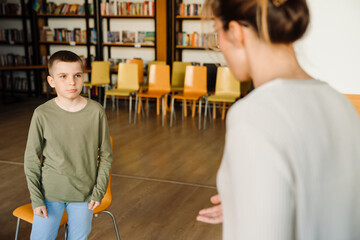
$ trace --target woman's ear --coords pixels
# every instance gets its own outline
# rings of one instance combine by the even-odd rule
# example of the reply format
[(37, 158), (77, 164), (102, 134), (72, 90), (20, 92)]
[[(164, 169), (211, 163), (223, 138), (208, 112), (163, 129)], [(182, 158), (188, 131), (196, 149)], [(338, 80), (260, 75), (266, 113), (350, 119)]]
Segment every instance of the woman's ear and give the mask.
[(49, 84), (52, 88), (55, 88), (55, 85), (53, 77), (52, 78), (49, 74), (49, 76), (47, 76), (47, 80)]
[(242, 26), (236, 21), (230, 21), (229, 23), (229, 27), (227, 31), (227, 36), (229, 41), (236, 47), (242, 47), (242, 46), (244, 42), (244, 37), (243, 26)]

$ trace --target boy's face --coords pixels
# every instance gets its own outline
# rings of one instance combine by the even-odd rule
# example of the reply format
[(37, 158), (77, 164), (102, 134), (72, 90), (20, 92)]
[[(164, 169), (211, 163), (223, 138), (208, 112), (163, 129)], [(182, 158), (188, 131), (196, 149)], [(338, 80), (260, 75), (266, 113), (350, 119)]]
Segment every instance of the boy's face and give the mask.
[(84, 80), (84, 74), (81, 66), (79, 62), (71, 62), (55, 61), (52, 66), (51, 71), (50, 69), (51, 75), (47, 79), (51, 87), (55, 88), (57, 93), (58, 97), (63, 98), (70, 100), (76, 99), (80, 94), (83, 86)]

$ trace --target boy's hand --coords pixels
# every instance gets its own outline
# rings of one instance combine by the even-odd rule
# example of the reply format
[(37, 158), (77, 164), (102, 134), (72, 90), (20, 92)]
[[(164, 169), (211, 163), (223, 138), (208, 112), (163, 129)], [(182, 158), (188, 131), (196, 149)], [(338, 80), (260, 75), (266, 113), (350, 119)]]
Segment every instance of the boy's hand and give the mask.
[(210, 208), (200, 210), (199, 213), (199, 214), (197, 217), (197, 221), (214, 224), (222, 223), (223, 219), (222, 213), (222, 209), (221, 200), (219, 195), (215, 195), (211, 197), (211, 202), (214, 204), (219, 204), (215, 206)]
[(35, 215), (48, 219), (48, 215), (46, 206), (42, 206), (38, 207), (33, 210), (34, 214)]
[(96, 209), (100, 204), (101, 203), (93, 200), (91, 200), (88, 206), (89, 209), (93, 211), (95, 210), (93, 209)]

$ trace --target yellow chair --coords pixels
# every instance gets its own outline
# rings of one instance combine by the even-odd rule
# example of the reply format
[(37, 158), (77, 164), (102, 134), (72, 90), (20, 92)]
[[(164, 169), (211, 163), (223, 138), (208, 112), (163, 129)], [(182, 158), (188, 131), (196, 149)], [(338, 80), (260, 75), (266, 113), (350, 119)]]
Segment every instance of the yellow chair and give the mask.
[[(141, 101), (141, 98), (146, 98), (148, 103), (148, 98), (153, 98), (157, 99), (157, 107), (156, 112), (159, 116), (160, 112), (159, 100), (162, 99), (162, 126), (164, 126), (164, 118), (166, 113), (165, 108), (165, 96), (170, 93), (170, 67), (167, 65), (157, 65), (153, 64), (150, 68), (149, 83), (149, 87), (147, 92), (137, 94), (135, 107), (138, 108), (138, 101)], [(135, 111), (134, 123), (136, 123), (137, 109)], [(147, 117), (149, 113), (149, 106), (147, 103)]]
[[(116, 231), (117, 240), (120, 240), (119, 233), (117, 227), (116, 220), (114, 216), (111, 212), (107, 210), (110, 206), (112, 202), (111, 176), (111, 173), (110, 173), (108, 185), (107, 190), (102, 200), (100, 205), (93, 211), (93, 215), (96, 217), (101, 213), (106, 213), (111, 216), (114, 225), (115, 233)], [(32, 224), (34, 215), (31, 203), (30, 204), (26, 204), (21, 206), (17, 208), (13, 211), (13, 215), (18, 218), (17, 223), (15, 238), (15, 240), (17, 240), (20, 226), (21, 219), (22, 220)], [(61, 218), (60, 226), (65, 226), (65, 240), (67, 239), (67, 225), (68, 217), (65, 209), (62, 219)], [(112, 150), (113, 148), (113, 139), (110, 135), (111, 144)]]
[(85, 81), (84, 86), (88, 88), (88, 97), (91, 98), (91, 90), (93, 86), (104, 86), (106, 91), (108, 89), (107, 88), (110, 83), (110, 63), (107, 61), (95, 61), (92, 63), (91, 76), (91, 80), (90, 82), (86, 82)]
[(204, 128), (206, 128), (206, 118), (208, 107), (208, 102), (213, 102), (213, 118), (216, 119), (216, 108), (215, 103), (223, 103), (222, 108), (222, 119), (225, 119), (225, 114), (226, 104), (231, 104), (235, 102), (240, 96), (240, 82), (236, 80), (230, 69), (227, 67), (218, 67), (216, 81), (216, 85), (215, 94), (207, 97), (206, 100), (205, 105)]
[(182, 118), (187, 117), (187, 100), (193, 101), (192, 108), (192, 117), (196, 116), (195, 115), (196, 102), (199, 101), (199, 130), (201, 127), (201, 109), (202, 105), (201, 102), (201, 98), (207, 94), (207, 68), (203, 66), (187, 66), (186, 68), (185, 77), (184, 90), (182, 94), (172, 95), (171, 109), (170, 122), (170, 127), (172, 127), (173, 118), (175, 114), (174, 109), (174, 103), (175, 99), (183, 100), (183, 105)]
[(138, 65), (134, 63), (119, 63), (118, 68), (117, 88), (111, 90), (105, 91), (104, 102), (104, 108), (106, 108), (106, 102), (107, 96), (112, 96), (113, 104), (114, 107), (114, 97), (116, 96), (125, 97), (129, 97), (129, 123), (131, 123), (132, 107), (132, 96), (137, 94), (138, 90), (139, 90), (138, 71)]
[(142, 89), (146, 89), (147, 87), (147, 86), (144, 82), (144, 71), (143, 60), (141, 59), (127, 59), (126, 63), (136, 63), (138, 66), (138, 75), (139, 87)]
[(174, 61), (172, 65), (171, 87), (171, 89), (172, 93), (185, 90), (184, 89), (184, 83), (186, 67), (192, 64), (190, 62), (186, 62)]

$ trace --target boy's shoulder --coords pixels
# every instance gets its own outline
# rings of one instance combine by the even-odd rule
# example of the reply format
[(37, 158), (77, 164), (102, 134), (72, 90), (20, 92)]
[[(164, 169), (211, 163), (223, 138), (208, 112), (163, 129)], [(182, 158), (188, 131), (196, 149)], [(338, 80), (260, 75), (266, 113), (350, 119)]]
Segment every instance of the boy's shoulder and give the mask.
[(46, 112), (50, 109), (54, 109), (55, 99), (51, 99), (40, 105), (33, 111), (37, 113), (42, 113)]
[(105, 111), (103, 107), (100, 103), (96, 101), (91, 99), (87, 99), (88, 102), (86, 107), (89, 109), (98, 111), (102, 113), (105, 113)]

